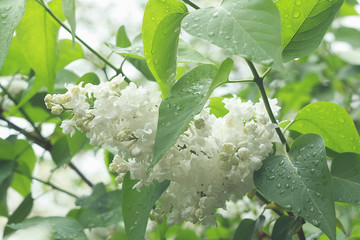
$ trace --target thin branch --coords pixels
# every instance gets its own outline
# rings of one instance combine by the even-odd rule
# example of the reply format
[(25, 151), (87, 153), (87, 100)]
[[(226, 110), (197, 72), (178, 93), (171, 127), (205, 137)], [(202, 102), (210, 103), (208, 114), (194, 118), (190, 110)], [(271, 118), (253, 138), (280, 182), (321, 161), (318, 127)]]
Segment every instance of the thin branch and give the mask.
[[(254, 77), (253, 81), (255, 82), (261, 94), (266, 109), (270, 119), (272, 123), (276, 124), (276, 128), (275, 129), (282, 143), (286, 148), (287, 153), (290, 149), (285, 137), (283, 134), (273, 113), (265, 90), (262, 77), (260, 77), (254, 65), (251, 61), (245, 59)], [(267, 70), (265, 76), (269, 71), (271, 70)]]
[(195, 10), (199, 9), (201, 8), (194, 3), (189, 0), (183, 0), (183, 2), (189, 5), (195, 9), (197, 9)]
[[(256, 195), (260, 200), (266, 204), (268, 204), (271, 202), (265, 198), (258, 190), (256, 193)], [(276, 209), (272, 209), (274, 212), (280, 216), (281, 216), (285, 215), (280, 211)]]
[[(13, 129), (17, 131), (33, 141), (36, 144), (48, 151), (51, 151), (52, 147), (53, 147), (51, 143), (48, 139), (46, 139), (40, 135), (38, 137), (38, 134), (30, 133), (13, 123), (11, 122), (7, 119), (0, 113), (0, 119), (6, 122), (9, 128)], [(68, 164), (70, 168), (72, 168), (87, 185), (92, 188), (93, 186), (92, 182), (86, 178), (84, 174), (71, 162)]]
[(89, 180), (86, 177), (71, 161), (69, 164), (69, 165), (81, 178), (86, 184), (92, 188), (93, 187), (93, 183)]
[(35, 177), (31, 176), (28, 175), (18, 170), (14, 170), (18, 173), (23, 175), (32, 180), (34, 180), (49, 186), (54, 189), (64, 193), (75, 198), (77, 198), (79, 197), (74, 194), (69, 192), (59, 187), (58, 187), (50, 182), (49, 181), (45, 181)]
[[(25, 112), (23, 108), (19, 108), (19, 110), (21, 113), (25, 118), (31, 125), (34, 129), (34, 130), (40, 137), (40, 130), (38, 128), (27, 113)], [(7, 91), (7, 89), (0, 84), (0, 87), (2, 90), (15, 105), (18, 105), (18, 103), (14, 97)]]
[[(75, 34), (75, 38), (81, 43), (90, 51), (100, 59), (107, 65), (114, 70), (117, 74), (123, 74), (121, 75), (125, 76), (125, 81), (128, 83), (130, 83), (130, 81), (124, 74), (122, 70), (116, 67), (109, 61), (99, 53), (90, 46), (83, 40)], [(60, 25), (68, 32), (71, 34), (72, 34), (72, 32), (70, 28), (69, 28), (64, 24), (62, 22), (58, 17), (54, 15), (54, 14), (42, 1), (38, 0), (35, 1), (38, 2), (54, 19)]]

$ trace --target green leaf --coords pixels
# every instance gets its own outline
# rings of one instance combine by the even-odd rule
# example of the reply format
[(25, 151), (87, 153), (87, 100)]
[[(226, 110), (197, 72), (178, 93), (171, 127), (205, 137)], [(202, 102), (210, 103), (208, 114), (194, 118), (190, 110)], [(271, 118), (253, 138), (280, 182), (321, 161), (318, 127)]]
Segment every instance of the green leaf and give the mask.
[(71, 160), (71, 156), (70, 149), (68, 145), (67, 137), (65, 135), (58, 140), (56, 142), (53, 146), (50, 152), (51, 155), (53, 160), (57, 166), (58, 167), (59, 167), (70, 162)]
[(75, 35), (76, 27), (75, 8), (75, 0), (62, 0), (62, 9), (64, 14), (66, 18), (69, 23), (71, 30), (72, 36), (72, 40), (73, 48), (75, 48), (75, 41), (76, 33)]
[(232, 53), (261, 64), (270, 65), (277, 69), (282, 69), (281, 25), (279, 12), (274, 3), (270, 0), (224, 0), (219, 7), (204, 8), (192, 12), (185, 17), (183, 21), (183, 28), (190, 34), (204, 39)]
[(291, 111), (298, 111), (307, 104), (309, 104), (312, 99), (311, 94), (313, 90), (314, 86), (316, 86), (320, 81), (319, 76), (314, 73), (308, 73), (301, 81), (297, 81), (293, 83), (288, 83), (283, 87), (276, 93), (276, 97), (280, 102), (287, 103), (283, 105), (279, 116), (284, 116)]
[(71, 71), (66, 69), (61, 69), (56, 75), (56, 82), (54, 86), (54, 93), (59, 94), (59, 93), (63, 94), (67, 91), (64, 86), (66, 84), (75, 84), (79, 78), (79, 76), (75, 74), (75, 73)]
[[(53, 90), (56, 77), (57, 47), (57, 38), (59, 27), (60, 25), (52, 19), (52, 18), (38, 2), (34, 1), (27, 1), (25, 14), (16, 28), (16, 37), (19, 41), (22, 51), (31, 67), (35, 72), (35, 82), (32, 89), (20, 103), (19, 105), (22, 105), (30, 99), (41, 87), (46, 86), (50, 92)], [(58, 1), (52, 1), (53, 5), (57, 6)]]
[(65, 217), (32, 217), (34, 218), (27, 219), (21, 223), (11, 224), (7, 225), (11, 228), (15, 230), (26, 229), (30, 227), (40, 227), (48, 230), (52, 237), (51, 239), (66, 240), (72, 239), (73, 240), (86, 240), (87, 238), (85, 234), (81, 225), (75, 220), (71, 218)]
[(212, 62), (201, 54), (201, 53), (192, 48), (192, 46), (188, 43), (180, 39), (178, 49), (178, 57), (177, 61), (180, 63), (196, 63), (211, 64)]
[(144, 55), (148, 64), (149, 68), (158, 82), (163, 95), (165, 97), (176, 81), (176, 63), (177, 49), (180, 31), (180, 23), (187, 13), (187, 9), (183, 2), (175, 0), (169, 0), (165, 1), (159, 0), (149, 0), (146, 6), (143, 19), (142, 34), (144, 50)]
[(125, 27), (123, 24), (118, 30), (116, 37), (116, 45), (117, 47), (126, 48), (131, 46), (131, 43), (126, 33)]
[(333, 32), (335, 36), (335, 40), (349, 43), (353, 48), (360, 48), (360, 41), (359, 43), (360, 36), (360, 32), (359, 30), (354, 28), (341, 27), (336, 29)]
[(13, 160), (15, 156), (14, 148), (12, 144), (8, 141), (0, 138), (0, 150), (1, 154), (0, 156), (0, 160)]
[(0, 216), (3, 216), (8, 217), (7, 197), (7, 191), (10, 186), (12, 179), (12, 174), (11, 174), (1, 182), (0, 183)]
[[(26, 196), (17, 208), (8, 219), (8, 220), (7, 224), (18, 223), (22, 221), (28, 216), (32, 209), (34, 200), (31, 195), (32, 194), (30, 194)], [(10, 233), (14, 231), (6, 226), (5, 230), (4, 231), (4, 236), (8, 235)]]
[(1, 24), (0, 33), (0, 70), (4, 63), (12, 41), (13, 37), (13, 33), (16, 26), (17, 26), (23, 15), (25, 10), (25, 0), (2, 0), (0, 3), (0, 26)]
[(313, 134), (306, 134), (296, 139), (291, 148), (290, 152), (286, 155), (271, 156), (264, 160), (262, 168), (254, 173), (254, 182), (258, 189), (268, 198), (278, 204), (298, 214), (314, 226), (319, 228), (331, 239), (335, 239), (336, 229), (336, 222), (334, 202), (332, 190), (332, 184), (331, 175), (327, 166), (326, 155), (324, 141), (319, 135)]
[(293, 235), (297, 229), (301, 226), (301, 222), (300, 222), (298, 217), (290, 216), (282, 216), (276, 220), (272, 233), (272, 239), (291, 240)]
[(66, 135), (70, 152), (70, 155), (73, 156), (79, 152), (83, 149), (89, 144), (89, 140), (86, 136), (86, 134), (75, 129), (75, 133), (73, 136), (67, 135)]
[(180, 231), (176, 236), (175, 240), (200, 240), (200, 239), (194, 231), (195, 230), (186, 229), (181, 231)]
[(80, 59), (85, 58), (83, 50), (80, 45), (76, 41), (74, 44), (74, 48), (71, 41), (67, 39), (63, 39), (58, 42), (58, 46), (59, 58), (56, 67), (56, 72), (58, 72), (61, 70), (70, 63), (78, 59)]
[(0, 184), (10, 176), (12, 175), (14, 166), (14, 162), (12, 161), (0, 161)]
[(31, 185), (32, 181), (28, 178), (32, 175), (37, 159), (37, 158), (31, 146), (28, 141), (24, 140), (17, 140), (14, 145), (16, 158), (16, 170), (22, 173), (15, 173), (11, 185), (12, 188), (25, 197), (31, 193)]
[(325, 140), (326, 147), (327, 147), (334, 151), (339, 153), (348, 152), (355, 152), (360, 153), (360, 139), (354, 124), (353, 121), (344, 108), (333, 103), (329, 102), (316, 102), (308, 105), (299, 111), (289, 129), (303, 134), (308, 133), (315, 133), (321, 135)]
[(182, 77), (174, 86), (167, 97), (162, 102), (159, 109), (159, 117), (155, 141), (153, 159), (149, 167), (150, 170), (175, 143), (180, 134), (185, 130), (187, 126), (194, 116), (200, 113), (209, 97), (215, 88), (228, 80), (228, 77), (233, 66), (233, 62), (230, 58), (226, 58), (218, 70), (214, 65), (202, 65), (193, 69)]
[(75, 209), (76, 215), (75, 219), (85, 228), (106, 227), (119, 222), (122, 220), (121, 197), (121, 191), (119, 190), (111, 191), (107, 192), (104, 183), (99, 183), (93, 187), (93, 193), (89, 196), (79, 198), (76, 202), (76, 205), (80, 207), (80, 209)]
[(222, 97), (212, 97), (211, 99), (210, 97), (210, 102), (208, 106), (206, 107), (210, 108), (210, 114), (214, 114), (217, 118), (224, 117), (228, 112), (229, 114), (229, 110), (225, 108), (225, 103), (221, 102), (225, 99)]
[(321, 0), (309, 0), (305, 1), (299, 0), (279, 0), (275, 2), (280, 12), (282, 30), (281, 28), (283, 52), (283, 58), (284, 62), (290, 61), (290, 60), (308, 55), (316, 49), (320, 43), (323, 37), (334, 18), (337, 12), (340, 8), (344, 0), (333, 0), (329, 1)]
[(89, 73), (84, 74), (82, 77), (77, 80), (76, 84), (80, 84), (78, 83), (83, 82), (82, 86), (84, 86), (88, 83), (92, 83), (90, 84), (96, 85), (100, 84), (100, 80), (98, 76), (94, 73), (93, 72), (89, 72)]
[(24, 75), (28, 75), (30, 72), (30, 67), (21, 49), (21, 47), (16, 37), (13, 37), (13, 39), (5, 61), (3, 64), (2, 69), (0, 66), (0, 75), (5, 76), (15, 75), (15, 74), (19, 73)]
[(140, 192), (133, 188), (137, 181), (130, 179), (130, 174), (128, 173), (124, 178), (122, 189), (122, 208), (125, 227), (129, 239), (132, 240), (144, 239), (144, 236), (148, 219), (150, 212), (154, 205), (156, 201), (166, 189), (170, 183), (169, 181), (165, 181), (161, 183), (154, 183), (149, 186), (143, 186), (140, 190)]
[(265, 220), (265, 218), (263, 215), (259, 215), (261, 216), (255, 221), (251, 219), (245, 219), (241, 221), (234, 234), (233, 239), (234, 240), (254, 240), (257, 231), (263, 224)]
[(356, 204), (360, 204), (360, 155), (355, 153), (344, 153), (336, 156), (332, 163), (331, 170), (333, 182), (333, 192), (335, 201), (351, 203)]

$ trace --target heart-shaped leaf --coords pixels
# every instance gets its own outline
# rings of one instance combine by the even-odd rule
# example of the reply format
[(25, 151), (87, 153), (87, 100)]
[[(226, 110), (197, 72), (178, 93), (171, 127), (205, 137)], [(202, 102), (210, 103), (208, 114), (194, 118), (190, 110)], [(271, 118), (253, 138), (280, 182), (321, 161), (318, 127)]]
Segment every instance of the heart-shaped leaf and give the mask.
[(281, 42), (281, 31), (280, 14), (275, 4), (270, 0), (224, 0), (219, 7), (214, 7), (201, 9), (191, 12), (184, 18), (182, 26), (185, 30), (192, 35), (202, 38), (232, 53), (261, 64), (270, 65), (278, 69), (282, 69)]
[(324, 141), (319, 135), (313, 134), (306, 134), (296, 139), (291, 148), (290, 152), (286, 155), (271, 156), (264, 160), (262, 168), (254, 173), (254, 181), (259, 190), (267, 197), (276, 203), (298, 214), (311, 224), (319, 228), (331, 239), (335, 239), (336, 229), (336, 220), (334, 202), (332, 190), (332, 184), (331, 175), (327, 166), (326, 155)]

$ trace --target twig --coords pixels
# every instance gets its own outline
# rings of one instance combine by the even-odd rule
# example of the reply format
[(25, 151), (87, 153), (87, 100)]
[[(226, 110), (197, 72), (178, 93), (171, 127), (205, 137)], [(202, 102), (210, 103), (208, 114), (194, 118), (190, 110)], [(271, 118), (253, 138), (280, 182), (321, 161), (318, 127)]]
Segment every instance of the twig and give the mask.
[(23, 175), (32, 180), (34, 180), (49, 186), (56, 190), (57, 190), (66, 194), (75, 198), (77, 198), (79, 197), (74, 194), (69, 192), (59, 187), (58, 187), (50, 182), (49, 181), (45, 181), (35, 177), (31, 176), (28, 175), (18, 170), (14, 170), (18, 173)]
[[(272, 123), (276, 124), (276, 128), (275, 129), (283, 145), (287, 148), (286, 149), (287, 153), (290, 149), (285, 137), (282, 132), (276, 120), (271, 108), (264, 86), (263, 81), (263, 77), (260, 77), (254, 65), (251, 61), (247, 60), (246, 61), (250, 68), (253, 74), (254, 78), (253, 80), (256, 84), (261, 94), (266, 109), (270, 119)], [(264, 75), (266, 75), (270, 70), (268, 69)]]
[(189, 5), (195, 9), (197, 9), (195, 10), (199, 9), (201, 8), (194, 3), (189, 0), (183, 0), (183, 2)]
[(68, 165), (75, 171), (88, 186), (93, 187), (93, 183), (89, 180), (86, 177), (71, 161)]

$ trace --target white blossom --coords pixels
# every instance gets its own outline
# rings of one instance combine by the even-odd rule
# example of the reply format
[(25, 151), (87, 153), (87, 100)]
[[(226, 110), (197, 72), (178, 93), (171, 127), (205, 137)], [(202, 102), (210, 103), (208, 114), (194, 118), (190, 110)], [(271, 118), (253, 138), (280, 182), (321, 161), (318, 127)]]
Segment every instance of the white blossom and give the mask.
[[(271, 123), (261, 98), (259, 103), (244, 102), (239, 98), (224, 99), (225, 107), (230, 111), (223, 117), (218, 118), (210, 114), (210, 108), (205, 108), (191, 121), (187, 129), (181, 134), (176, 142), (150, 172), (147, 171), (152, 159), (160, 104), (161, 103), (160, 92), (148, 90), (133, 83), (121, 90), (122, 77), (99, 85), (86, 84), (84, 88), (80, 85), (66, 85), (68, 91), (64, 94), (47, 95), (45, 98), (46, 106), (54, 112), (69, 111), (73, 114), (72, 120), (64, 120), (61, 126), (64, 133), (74, 134), (76, 128), (84, 132), (92, 145), (106, 145), (117, 148), (118, 152), (110, 166), (109, 170), (118, 174), (117, 181), (121, 184), (125, 174), (129, 172), (132, 179), (140, 180), (135, 186), (138, 190), (143, 186), (152, 184), (154, 180), (161, 182), (165, 180), (171, 180), (170, 185), (160, 198), (156, 207), (151, 214), (152, 218), (160, 222), (166, 214), (169, 224), (179, 224), (185, 220), (195, 223), (214, 224), (217, 215), (215, 210), (226, 207), (225, 203), (233, 196), (241, 197), (254, 188), (253, 177), (253, 172), (261, 167), (262, 161), (271, 153), (273, 142), (277, 141), (274, 129), (275, 125)], [(279, 109), (276, 100), (269, 99), (275, 115)]]

